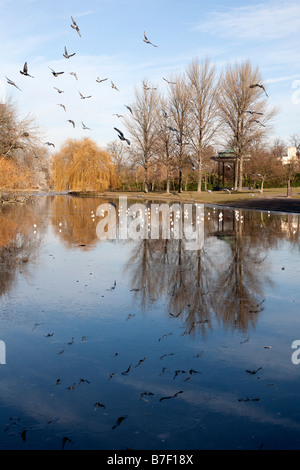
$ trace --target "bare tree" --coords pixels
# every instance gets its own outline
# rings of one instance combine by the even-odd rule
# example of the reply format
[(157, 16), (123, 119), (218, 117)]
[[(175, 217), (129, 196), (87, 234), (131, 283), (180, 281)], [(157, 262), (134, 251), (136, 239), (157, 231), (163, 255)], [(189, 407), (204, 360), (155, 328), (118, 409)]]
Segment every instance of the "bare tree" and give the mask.
[(164, 166), (166, 173), (166, 192), (169, 193), (170, 191), (170, 177), (175, 164), (174, 157), (175, 152), (174, 131), (172, 131), (170, 123), (170, 116), (168, 104), (167, 99), (161, 96), (159, 105), (160, 109), (160, 114), (157, 120), (157, 125), (156, 127), (158, 139), (156, 143), (157, 147), (157, 151), (159, 162)]
[(218, 128), (217, 120), (218, 106), (218, 100), (219, 90), (216, 81), (216, 75), (215, 66), (211, 65), (208, 58), (200, 63), (197, 58), (187, 68), (188, 83), (190, 91), (191, 114), (192, 118), (189, 122), (189, 137), (192, 149), (192, 160), (198, 175), (198, 192), (201, 192), (202, 177), (204, 168), (203, 161), (204, 150), (210, 146)]
[(158, 110), (158, 95), (155, 88), (148, 84), (149, 83), (144, 79), (142, 89), (135, 88), (135, 101), (130, 107), (130, 113), (124, 119), (124, 124), (132, 137), (136, 150), (137, 161), (144, 169), (144, 191), (148, 193), (148, 168), (154, 155), (155, 142), (157, 140), (156, 125)]
[(220, 82), (219, 112), (221, 121), (225, 126), (227, 134), (227, 141), (234, 150), (236, 159), (235, 190), (242, 190), (243, 174), (243, 165), (245, 156), (249, 153), (249, 148), (253, 142), (262, 142), (270, 130), (270, 120), (277, 114), (278, 110), (269, 106), (265, 89), (262, 84), (261, 76), (258, 67), (253, 67), (250, 62), (245, 62), (241, 64), (229, 65), (222, 74)]
[(10, 101), (5, 104), (0, 104), (0, 159), (9, 158), (18, 158), (25, 151), (31, 150), (33, 152), (35, 147), (40, 144), (40, 137), (38, 128), (34, 121), (33, 117), (29, 116), (29, 115), (22, 119), (19, 119), (17, 113), (16, 108)]
[(182, 192), (182, 168), (187, 164), (188, 158), (188, 151), (187, 147), (189, 143), (188, 140), (188, 130), (190, 115), (190, 98), (186, 78), (179, 75), (170, 80), (169, 91), (169, 98), (168, 96), (170, 115), (172, 123), (170, 127), (173, 133), (176, 145), (176, 152), (177, 166), (179, 173), (179, 192)]

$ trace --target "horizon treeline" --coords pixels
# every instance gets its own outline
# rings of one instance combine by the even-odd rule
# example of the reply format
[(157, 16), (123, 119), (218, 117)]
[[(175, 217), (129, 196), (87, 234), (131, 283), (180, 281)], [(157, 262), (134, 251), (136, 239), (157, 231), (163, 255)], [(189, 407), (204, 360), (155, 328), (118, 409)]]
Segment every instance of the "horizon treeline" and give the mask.
[[(271, 143), (269, 139), (273, 120), (280, 111), (272, 105), (258, 67), (254, 67), (250, 62), (230, 64), (218, 74), (215, 66), (207, 59), (201, 61), (194, 59), (186, 68), (184, 73), (175, 74), (168, 78), (168, 92), (162, 95), (154, 83), (144, 80), (141, 87), (136, 87), (134, 99), (129, 108), (129, 112), (121, 119), (131, 143), (130, 147), (124, 142), (113, 141), (108, 144), (107, 149), (111, 154), (116, 165), (123, 189), (139, 189), (146, 192), (155, 188), (168, 192), (172, 189), (180, 192), (187, 189), (200, 191), (209, 188), (218, 187), (219, 179), (217, 163), (211, 159), (217, 156), (218, 149), (230, 150), (234, 161), (224, 166), (223, 180), (235, 190), (240, 190), (246, 185), (259, 185), (263, 190), (264, 184), (275, 185), (291, 184), (300, 170), (298, 161), (283, 166), (280, 159), (287, 151), (288, 144), (277, 138)], [(297, 155), (299, 161), (300, 135), (291, 136), (290, 145), (297, 146)]]
[[(200, 60), (196, 58), (189, 63), (183, 72), (171, 75), (167, 80), (167, 89), (163, 94), (156, 85), (145, 79), (135, 88), (132, 102), (127, 105), (128, 110), (117, 126), (126, 137), (109, 142), (104, 150), (89, 138), (66, 140), (58, 151), (50, 158), (48, 149), (41, 142), (40, 132), (32, 117), (19, 118), (15, 105), (10, 102), (0, 105), (0, 189), (22, 189), (49, 188), (57, 190), (100, 191), (109, 189), (140, 190), (147, 192), (155, 189), (167, 192), (172, 191), (218, 189), (220, 184), (220, 167), (211, 157), (216, 157), (219, 150), (230, 150), (232, 158), (222, 169), (222, 184), (235, 190), (240, 190), (246, 186), (256, 187), (290, 185), (299, 181), (300, 133), (290, 137), (290, 142), (283, 142), (279, 137), (270, 142), (273, 121), (280, 111), (273, 106), (261, 76), (259, 68), (248, 61), (226, 65), (220, 72), (209, 59)], [(295, 146), (297, 159), (288, 165), (282, 165), (281, 158), (287, 151), (287, 146)]]

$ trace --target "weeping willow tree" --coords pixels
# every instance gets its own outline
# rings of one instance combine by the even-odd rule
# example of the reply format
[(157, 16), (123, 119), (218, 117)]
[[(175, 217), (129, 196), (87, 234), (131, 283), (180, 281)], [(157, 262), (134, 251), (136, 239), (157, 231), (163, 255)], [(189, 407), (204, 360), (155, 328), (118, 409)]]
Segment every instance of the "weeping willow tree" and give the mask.
[(54, 189), (60, 191), (64, 190), (83, 191), (101, 191), (116, 188), (119, 184), (119, 180), (116, 174), (114, 165), (109, 154), (97, 146), (95, 142), (88, 138), (80, 140), (70, 139), (65, 142), (60, 151), (53, 156), (52, 163), (51, 182)]

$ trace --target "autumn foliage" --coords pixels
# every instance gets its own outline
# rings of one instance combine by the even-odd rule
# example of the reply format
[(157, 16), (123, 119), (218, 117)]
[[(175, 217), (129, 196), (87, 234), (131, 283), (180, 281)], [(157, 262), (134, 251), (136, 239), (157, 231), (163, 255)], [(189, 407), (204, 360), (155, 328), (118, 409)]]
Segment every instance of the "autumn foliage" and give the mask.
[(80, 140), (68, 139), (59, 152), (54, 155), (52, 161), (52, 165), (51, 180), (53, 189), (60, 191), (68, 190), (79, 191), (101, 191), (116, 188), (119, 184), (119, 180), (116, 174), (115, 167), (109, 154), (97, 146), (98, 145), (89, 138), (85, 138)]

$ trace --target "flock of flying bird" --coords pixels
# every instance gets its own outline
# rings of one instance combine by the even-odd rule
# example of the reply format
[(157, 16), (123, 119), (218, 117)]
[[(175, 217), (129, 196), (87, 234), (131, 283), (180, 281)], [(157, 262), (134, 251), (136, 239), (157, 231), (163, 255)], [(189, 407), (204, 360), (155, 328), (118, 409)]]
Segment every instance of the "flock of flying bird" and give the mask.
[[(114, 126), (114, 128), (120, 140), (127, 142), (128, 145), (130, 145), (129, 139), (125, 137), (123, 132)], [(23, 75), (27, 77), (34, 78), (34, 76), (28, 73), (28, 64), (29, 63), (25, 62), (23, 68), (20, 72)], [(78, 33), (79, 37), (82, 37), (79, 27), (73, 17), (71, 16), (72, 23), (70, 26)], [(63, 55), (66, 59), (70, 59), (71, 57), (75, 56), (75, 52), (69, 54), (67, 49), (65, 45)], [(65, 73), (63, 71), (58, 72), (49, 67), (48, 67), (51, 71), (52, 75), (56, 78)], [(22, 91), (13, 80), (5, 76), (8, 84), (13, 86), (19, 90)], [(158, 47), (149, 40), (145, 32), (143, 41), (147, 44), (151, 45), (154, 47)], [(91, 95), (85, 96), (79, 91), (80, 98), (84, 100), (92, 97)], [(120, 91), (113, 81), (111, 81), (111, 88), (117, 91)], [(96, 82), (101, 83), (109, 79), (107, 78), (100, 79), (97, 75)], [(85, 130), (92, 130), (88, 127), (81, 120), (82, 128)], [(76, 125), (73, 119), (66, 120), (75, 128)], [(64, 93), (64, 91), (57, 87), (53, 88), (60, 94)], [(52, 142), (45, 142), (45, 145), (56, 147)], [(77, 81), (78, 79), (76, 72), (70, 72), (70, 74), (74, 76)], [(58, 104), (59, 107), (60, 105), (66, 112), (66, 108), (64, 104)], [(123, 105), (128, 108), (128, 109), (132, 114), (132, 109), (127, 105)], [(119, 117), (123, 117), (122, 115), (118, 114), (113, 114)], [(163, 78), (166, 81), (171, 84), (167, 79)]]
[[(117, 133), (119, 139), (130, 145), (130, 141), (121, 130), (116, 127), (113, 128)], [(27, 61), (25, 62), (23, 68), (20, 72), (23, 76), (34, 78), (34, 76), (29, 74)], [(81, 32), (74, 18), (71, 16), (72, 23), (70, 25), (78, 34), (81, 38)], [(268, 98), (268, 95), (265, 88), (262, 84), (257, 83), (250, 85), (250, 88), (254, 88), (258, 87), (262, 89)], [(151, 45), (157, 49), (158, 45), (152, 43), (148, 38), (144, 30), (144, 37), (143, 41), (147, 44)], [(69, 54), (65, 45), (63, 55), (66, 59), (70, 59), (71, 57), (75, 56), (75, 52)], [(63, 71), (58, 72), (49, 67), (48, 67), (51, 71), (52, 75), (56, 78), (65, 73)], [(16, 84), (16, 83), (7, 77), (5, 77), (8, 84), (13, 86), (22, 91)], [(92, 98), (91, 94), (86, 96), (78, 90), (81, 100)], [(98, 84), (108, 80), (108, 78), (101, 78), (97, 76), (96, 81)], [(163, 77), (161, 78), (170, 85), (176, 85), (176, 82), (170, 81)], [(111, 81), (111, 88), (117, 91), (120, 91), (113, 81)], [(82, 121), (81, 122), (83, 130), (92, 130)], [(76, 125), (73, 119), (66, 119), (75, 129)], [(257, 115), (262, 115), (262, 113), (251, 111), (247, 111), (245, 112)], [(254, 118), (251, 122), (255, 122), (265, 127), (258, 119)], [(57, 87), (53, 88), (60, 94), (65, 92)], [(45, 145), (56, 147), (52, 142), (45, 142)], [(78, 79), (76, 72), (68, 72), (73, 75), (77, 81)], [(129, 111), (133, 114), (132, 110), (129, 105), (125, 105)], [(65, 105), (60, 103), (59, 106), (66, 111)], [(144, 82), (144, 89), (148, 90), (150, 89)], [(118, 118), (123, 117), (121, 114), (115, 113)], [(169, 129), (178, 132), (175, 128), (169, 127)]]

